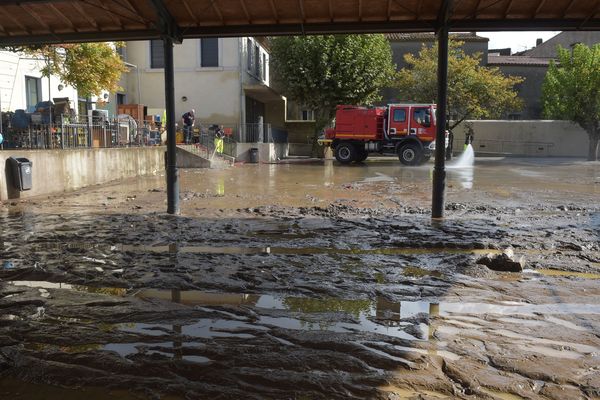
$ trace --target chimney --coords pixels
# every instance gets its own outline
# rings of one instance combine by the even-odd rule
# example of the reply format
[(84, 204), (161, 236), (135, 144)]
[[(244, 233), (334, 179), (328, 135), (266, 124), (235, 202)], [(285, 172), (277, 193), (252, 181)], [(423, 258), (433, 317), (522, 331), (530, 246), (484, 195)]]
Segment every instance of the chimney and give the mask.
[(542, 44), (543, 43), (543, 39), (542, 38), (538, 38), (536, 41), (536, 47)]

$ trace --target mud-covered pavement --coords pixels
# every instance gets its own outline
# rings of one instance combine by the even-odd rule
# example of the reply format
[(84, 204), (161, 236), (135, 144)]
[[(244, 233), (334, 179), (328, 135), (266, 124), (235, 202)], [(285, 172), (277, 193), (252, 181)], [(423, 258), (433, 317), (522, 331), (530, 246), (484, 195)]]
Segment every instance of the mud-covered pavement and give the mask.
[[(430, 167), (403, 168), (394, 160), (373, 160), (364, 165), (345, 167), (334, 164), (246, 165), (224, 171), (212, 170), (181, 171), (181, 217), (165, 215), (164, 176), (143, 178), (59, 196), (6, 203), (0, 209), (0, 399), (133, 399), (137, 398), (194, 399), (359, 399), (600, 399), (600, 164), (563, 160), (480, 159), (473, 171), (449, 169), (446, 220), (430, 220)], [(494, 255), (510, 247), (526, 266), (520, 273), (493, 271), (476, 262), (486, 254)]]

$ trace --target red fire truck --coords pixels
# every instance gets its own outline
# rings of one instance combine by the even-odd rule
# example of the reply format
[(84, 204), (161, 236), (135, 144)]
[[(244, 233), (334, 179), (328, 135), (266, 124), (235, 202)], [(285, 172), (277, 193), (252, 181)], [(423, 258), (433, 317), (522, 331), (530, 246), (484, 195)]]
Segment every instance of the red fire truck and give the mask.
[[(433, 104), (391, 104), (386, 107), (377, 107), (371, 108), (343, 105), (337, 106), (335, 128), (325, 130), (324, 137), (319, 142), (324, 145), (333, 147), (335, 158), (341, 163), (360, 162), (365, 160), (370, 153), (389, 154), (397, 155), (402, 163), (406, 165), (417, 165), (427, 161), (435, 148), (436, 124), (435, 112), (437, 107)], [(445, 147), (448, 148), (448, 132), (446, 132), (446, 140)]]

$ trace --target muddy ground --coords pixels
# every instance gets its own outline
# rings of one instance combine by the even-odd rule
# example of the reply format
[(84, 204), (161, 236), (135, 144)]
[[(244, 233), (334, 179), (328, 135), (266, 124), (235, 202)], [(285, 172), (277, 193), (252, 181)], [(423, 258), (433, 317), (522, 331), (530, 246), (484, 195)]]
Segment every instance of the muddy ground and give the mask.
[[(0, 205), (0, 399), (348, 399), (600, 399), (600, 164), (558, 159), (489, 159), (477, 159), (474, 169), (449, 169), (445, 220), (430, 220), (431, 165), (407, 169), (391, 159), (371, 160), (363, 165), (341, 166), (331, 162), (236, 166), (228, 170), (181, 170), (181, 216), (167, 216), (163, 176), (141, 178), (58, 196), (11, 201)], [(525, 267), (523, 272), (494, 271), (476, 262), (489, 253), (493, 257), (509, 247)]]

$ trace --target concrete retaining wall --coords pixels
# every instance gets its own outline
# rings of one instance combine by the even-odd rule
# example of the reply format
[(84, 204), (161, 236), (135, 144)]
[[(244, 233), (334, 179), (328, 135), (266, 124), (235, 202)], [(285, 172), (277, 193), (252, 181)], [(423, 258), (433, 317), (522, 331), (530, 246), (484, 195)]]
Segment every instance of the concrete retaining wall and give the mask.
[[(518, 121), (489, 120), (485, 121), (467, 121), (472, 124), (474, 135), (473, 146), (476, 154), (482, 155), (491, 154), (524, 156), (559, 157), (587, 157), (588, 152), (589, 140), (587, 133), (580, 126), (568, 121), (532, 120), (528, 121), (522, 120)], [(455, 152), (461, 152), (464, 144), (466, 125), (463, 123), (454, 129), (454, 146)]]
[[(16, 198), (26, 198), (34, 196), (64, 192), (116, 180), (138, 176), (155, 174), (160, 171), (164, 170), (164, 158), (165, 146), (156, 147), (105, 149), (42, 150), (8, 150), (0, 151), (0, 166), (4, 171), (0, 176), (0, 201)], [(21, 192), (14, 189), (11, 173), (7, 160), (10, 156), (15, 157), (24, 157), (32, 161), (32, 171), (33, 189)]]
[(289, 150), (289, 143), (236, 143), (236, 154), (235, 159), (237, 161), (250, 162), (250, 148), (258, 148), (259, 162), (274, 162), (287, 157)]
[(289, 155), (294, 156), (306, 156), (310, 157), (312, 154), (312, 144), (290, 143), (289, 146)]
[(176, 159), (178, 168), (211, 168), (211, 161), (207, 159), (201, 157), (182, 148), (179, 145), (176, 150)]

